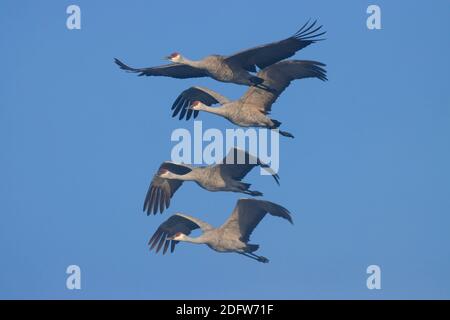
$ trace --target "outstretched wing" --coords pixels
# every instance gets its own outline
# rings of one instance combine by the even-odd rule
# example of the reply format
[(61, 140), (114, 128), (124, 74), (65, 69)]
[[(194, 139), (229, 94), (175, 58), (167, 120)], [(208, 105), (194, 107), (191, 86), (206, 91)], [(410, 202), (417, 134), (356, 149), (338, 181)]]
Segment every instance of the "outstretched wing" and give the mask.
[(317, 20), (310, 25), (308, 21), (293, 36), (283, 40), (263, 45), (242, 51), (227, 57), (226, 61), (232, 64), (238, 65), (251, 72), (256, 72), (256, 66), (263, 69), (277, 62), (288, 58), (294, 55), (298, 51), (313, 43), (322, 40), (317, 38), (326, 33), (327, 32), (319, 32), (322, 26), (316, 27)]
[(257, 75), (263, 79), (264, 79), (264, 84), (268, 86), (270, 90), (254, 87), (249, 88), (241, 100), (246, 106), (253, 107), (265, 114), (270, 113), (272, 105), (283, 91), (287, 88), (292, 81), (297, 79), (312, 78), (317, 78), (323, 81), (327, 81), (325, 66), (325, 64), (316, 61), (298, 60), (289, 60), (276, 63), (260, 71)]
[(115, 63), (123, 70), (134, 73), (138, 73), (139, 76), (163, 76), (181, 79), (192, 78), (205, 77), (206, 75), (202, 70), (183, 64), (168, 64), (160, 66), (155, 67), (141, 68), (133, 68), (127, 65), (115, 57)]
[(279, 185), (279, 178), (278, 174), (273, 171), (270, 166), (262, 162), (259, 158), (252, 155), (247, 152), (237, 148), (232, 148), (224, 159), (223, 159), (221, 164), (218, 164), (220, 171), (222, 175), (228, 176), (236, 180), (242, 180), (254, 167), (259, 166), (263, 168), (272, 175), (278, 185)]
[(200, 228), (200, 226), (192, 218), (186, 215), (175, 214), (170, 217), (160, 225), (149, 241), (150, 250), (156, 249), (156, 253), (158, 253), (164, 245), (163, 254), (167, 252), (169, 245), (171, 246), (171, 252), (173, 252), (176, 245), (179, 241), (171, 240), (166, 239), (172, 237), (179, 232), (189, 235), (193, 230)]
[(179, 180), (161, 178), (159, 175), (165, 170), (181, 175), (185, 174), (191, 171), (192, 169), (186, 165), (171, 163), (173, 162), (164, 162), (159, 168), (158, 172), (154, 176), (147, 192), (144, 202), (143, 211), (150, 215), (151, 213), (156, 214), (159, 208), (161, 214), (164, 210), (164, 209), (169, 207), (171, 198), (178, 188), (182, 185), (183, 181)]
[(210, 106), (217, 103), (224, 104), (230, 102), (230, 100), (218, 93), (214, 91), (204, 87), (194, 86), (182, 92), (177, 98), (173, 104), (171, 109), (173, 110), (172, 118), (179, 114), (179, 120), (184, 119), (189, 120), (193, 114), (194, 120), (198, 115), (199, 111), (194, 111), (187, 108), (195, 101), (200, 101), (206, 105)]
[(293, 224), (292, 218), (289, 211), (285, 208), (272, 202), (254, 199), (239, 199), (231, 215), (225, 223), (219, 228), (235, 236), (244, 242), (248, 242), (251, 234), (258, 224), (265, 216), (268, 213), (274, 216), (280, 217), (287, 220), (292, 224)]

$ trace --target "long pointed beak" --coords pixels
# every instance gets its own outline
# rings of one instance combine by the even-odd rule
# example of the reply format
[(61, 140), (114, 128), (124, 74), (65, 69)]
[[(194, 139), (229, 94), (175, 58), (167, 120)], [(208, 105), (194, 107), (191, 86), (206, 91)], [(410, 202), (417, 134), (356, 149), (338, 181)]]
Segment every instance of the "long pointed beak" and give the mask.
[(171, 56), (166, 56), (162, 58), (164, 59), (162, 60), (171, 60)]

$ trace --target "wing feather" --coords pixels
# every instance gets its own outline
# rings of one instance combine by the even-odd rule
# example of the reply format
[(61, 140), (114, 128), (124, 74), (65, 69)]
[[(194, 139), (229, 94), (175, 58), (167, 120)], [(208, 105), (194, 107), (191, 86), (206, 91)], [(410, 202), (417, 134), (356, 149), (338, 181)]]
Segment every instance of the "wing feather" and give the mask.
[[(150, 239), (149, 244), (151, 250), (156, 248), (155, 252), (158, 253), (163, 247), (163, 254), (166, 254), (170, 244), (171, 252), (175, 251), (174, 250), (176, 245), (179, 241), (171, 240), (167, 238), (173, 237), (176, 233), (180, 232), (188, 235), (194, 230), (201, 227), (190, 217), (185, 215), (175, 214), (170, 217), (160, 225)], [(199, 220), (193, 218), (197, 221)]]
[(138, 76), (163, 76), (181, 79), (191, 78), (206, 77), (207, 75), (201, 70), (188, 65), (182, 64), (173, 63), (155, 67), (141, 68), (134, 68), (127, 65), (115, 57), (115, 63), (123, 70), (133, 73), (138, 73)]
[(260, 71), (257, 76), (264, 79), (264, 84), (268, 86), (271, 90), (255, 87), (250, 87), (241, 99), (241, 100), (246, 106), (253, 107), (265, 114), (270, 113), (272, 105), (280, 95), (290, 84), (294, 80), (308, 78), (317, 78), (323, 81), (327, 80), (325, 64), (316, 61), (300, 60), (285, 60), (272, 65)]
[(161, 178), (159, 175), (162, 170), (168, 170), (174, 173), (181, 175), (185, 174), (191, 171), (192, 169), (185, 165), (181, 164), (177, 164), (170, 162), (164, 162), (159, 168), (158, 172), (154, 176), (147, 192), (144, 202), (143, 211), (150, 215), (151, 213), (155, 214), (159, 211), (162, 214), (164, 210), (169, 207), (171, 198), (181, 185), (182, 185), (183, 181), (179, 180)]
[(292, 224), (293, 224), (292, 218), (290, 212), (285, 208), (279, 205), (269, 201), (250, 199), (239, 199), (231, 215), (225, 223), (220, 228), (229, 233), (237, 237), (244, 242), (248, 242), (251, 234), (256, 227), (265, 216), (268, 213), (274, 216), (280, 217), (287, 220)]
[(259, 166), (263, 168), (269, 172), (273, 177), (276, 183), (279, 185), (279, 175), (270, 168), (270, 166), (262, 162), (259, 158), (252, 155), (247, 152), (237, 148), (231, 148), (226, 157), (222, 161), (222, 163), (218, 165), (222, 174), (230, 177), (234, 179), (239, 181), (243, 179), (254, 167)]
[(187, 89), (182, 92), (177, 98), (173, 104), (171, 108), (173, 110), (172, 117), (179, 115), (179, 120), (183, 119), (186, 114), (186, 120), (190, 119), (193, 112), (194, 119), (198, 116), (198, 111), (193, 111), (187, 108), (195, 101), (199, 101), (209, 106), (219, 103), (220, 104), (224, 104), (230, 102), (230, 100), (218, 93), (214, 91), (203, 87), (195, 86)]
[(225, 60), (232, 64), (238, 65), (249, 71), (256, 71), (256, 66), (263, 69), (277, 62), (288, 58), (294, 55), (298, 51), (314, 43), (323, 39), (318, 38), (327, 32), (316, 33), (321, 30), (322, 26), (314, 27), (317, 23), (315, 20), (311, 25), (308, 20), (293, 36), (283, 40), (259, 46), (242, 51), (227, 57)]

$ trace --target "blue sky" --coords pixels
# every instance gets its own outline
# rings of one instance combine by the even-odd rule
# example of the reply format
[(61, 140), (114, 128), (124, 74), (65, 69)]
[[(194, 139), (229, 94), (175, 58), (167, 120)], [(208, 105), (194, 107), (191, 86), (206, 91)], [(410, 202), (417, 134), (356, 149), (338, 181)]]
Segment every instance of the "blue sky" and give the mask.
[[(450, 46), (449, 1), (394, 1), (371, 1), (228, 1), (212, 5), (211, 1), (4, 1), (0, 2), (0, 48), (3, 63), (0, 78), (0, 216), (0, 298), (106, 298), (168, 299), (219, 298), (275, 298), (280, 299), (331, 298), (386, 299), (399, 298), (450, 298), (450, 168), (450, 95), (448, 85)], [(300, 51), (294, 58), (319, 60), (327, 64), (329, 83), (311, 79), (294, 82), (273, 107), (273, 117), (283, 122), (284, 129), (293, 133), (297, 138), (280, 140), (280, 187), (254, 171), (245, 179), (265, 193), (265, 199), (282, 204), (293, 211), (295, 226), (268, 216), (252, 235), (252, 242), (262, 245), (258, 252), (272, 260), (269, 264), (256, 263), (239, 255), (215, 253), (205, 246), (179, 245), (174, 255), (159, 256), (148, 252), (147, 241), (159, 224), (174, 212), (185, 212), (218, 226), (227, 218), (240, 195), (229, 193), (209, 193), (189, 183), (179, 190), (166, 214), (148, 217), (140, 210), (149, 181), (160, 163), (170, 157), (172, 131), (183, 126), (191, 130), (193, 123), (171, 119), (169, 106), (180, 92), (192, 85), (204, 85), (234, 99), (246, 91), (246, 87), (204, 79), (139, 78), (119, 70), (112, 62), (115, 56), (135, 66), (159, 65), (163, 56), (177, 50), (194, 60), (211, 53), (227, 53), (290, 36), (309, 18), (317, 18), (327, 31), (327, 40)], [(66, 267), (74, 263), (82, 267), (82, 290), (66, 290)], [(382, 267), (382, 290), (366, 289), (366, 268), (373, 263)], [(82, 30), (66, 29), (66, 7), (72, 3), (81, 6)], [(366, 29), (367, 5), (378, 4), (382, 11), (382, 31)], [(201, 116), (204, 128), (234, 128), (227, 121), (209, 115)]]

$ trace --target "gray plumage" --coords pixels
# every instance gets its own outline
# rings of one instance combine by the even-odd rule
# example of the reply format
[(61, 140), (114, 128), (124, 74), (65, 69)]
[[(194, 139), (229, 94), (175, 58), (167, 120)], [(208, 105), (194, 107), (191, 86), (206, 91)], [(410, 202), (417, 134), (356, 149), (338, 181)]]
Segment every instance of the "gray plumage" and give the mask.
[[(170, 245), (172, 253), (177, 243), (181, 241), (199, 244), (206, 244), (212, 249), (218, 252), (235, 252), (264, 263), (270, 261), (266, 258), (253, 253), (259, 248), (259, 245), (248, 243), (252, 232), (267, 213), (287, 220), (291, 223), (293, 223), (290, 213), (287, 209), (277, 204), (267, 201), (252, 199), (239, 199), (231, 215), (221, 227), (215, 228), (208, 224), (196, 218), (179, 213), (175, 214), (162, 223), (151, 238), (149, 242), (150, 250), (155, 249), (157, 254), (162, 248), (165, 255)], [(203, 233), (199, 236), (195, 238), (189, 237), (190, 232), (200, 228)]]
[(155, 67), (143, 68), (133, 68), (127, 65), (118, 59), (115, 59), (115, 63), (122, 69), (129, 72), (138, 73), (139, 76), (164, 76), (181, 79), (203, 77), (209, 77), (222, 82), (229, 82), (249, 86), (258, 85), (262, 85), (263, 79), (253, 75), (251, 72), (256, 72), (258, 68), (262, 69), (272, 64), (290, 57), (303, 48), (320, 40), (318, 38), (326, 32), (317, 33), (322, 26), (316, 27), (316, 21), (310, 24), (308, 20), (299, 31), (292, 36), (286, 39), (245, 50), (229, 56), (217, 55), (210, 55), (201, 60), (196, 61), (190, 60), (175, 52), (166, 58), (174, 63)]
[(278, 185), (279, 183), (279, 176), (268, 165), (261, 162), (259, 158), (251, 155), (247, 152), (236, 148), (232, 148), (225, 158), (218, 164), (207, 166), (196, 167), (184, 164), (179, 164), (167, 161), (162, 164), (152, 180), (145, 198), (143, 210), (149, 215), (152, 213), (162, 212), (169, 207), (171, 198), (184, 181), (194, 181), (201, 187), (209, 191), (226, 191), (237, 192), (255, 196), (262, 196), (262, 192), (250, 190), (251, 184), (245, 183), (241, 181), (254, 167), (259, 166), (271, 174)]
[[(209, 89), (201, 87), (192, 87), (182, 92), (178, 97), (172, 106), (173, 114), (173, 118), (179, 114), (179, 119), (190, 119), (192, 115), (196, 119), (199, 111), (203, 111), (215, 114), (223, 117), (236, 125), (244, 127), (262, 127), (270, 129), (277, 129), (282, 123), (267, 116), (269, 115), (273, 104), (284, 90), (290, 85), (291, 81), (298, 79), (311, 78), (317, 78), (323, 81), (327, 81), (325, 65), (317, 61), (285, 60), (269, 66), (262, 70), (257, 74), (271, 90), (257, 87), (251, 87), (247, 91), (240, 99), (232, 101)], [(294, 137), (289, 132), (279, 131), (283, 136)], [(210, 107), (214, 104), (221, 104), (217, 107)]]

